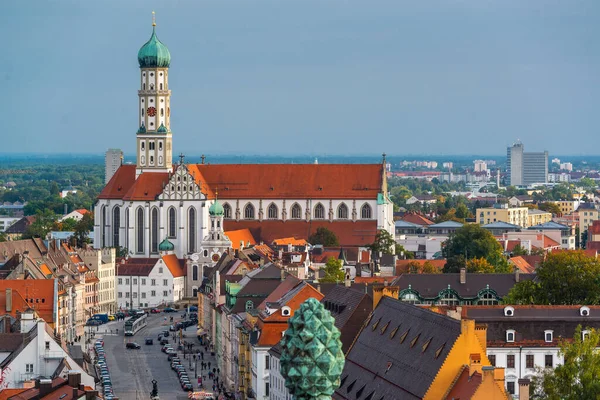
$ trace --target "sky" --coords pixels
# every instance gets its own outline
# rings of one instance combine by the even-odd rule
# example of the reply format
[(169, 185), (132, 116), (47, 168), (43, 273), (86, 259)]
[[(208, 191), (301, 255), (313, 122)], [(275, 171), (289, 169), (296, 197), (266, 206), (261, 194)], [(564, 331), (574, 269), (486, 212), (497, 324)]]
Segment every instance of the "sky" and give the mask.
[(595, 155), (600, 144), (598, 130), (600, 89), (600, 0), (545, 0), (388, 0), (351, 1), (347, 0), (170, 0), (85, 1), (77, 0), (0, 1), (0, 33), (3, 37), (0, 61), (0, 119), (4, 123), (0, 153), (102, 153), (108, 148), (121, 148), (127, 153), (135, 152), (139, 77), (137, 51), (151, 37), (151, 11), (156, 12), (158, 38), (170, 49), (171, 124), (175, 154), (354, 155), (375, 154), (506, 154), (506, 146), (520, 139), (528, 152), (547, 150), (553, 155)]

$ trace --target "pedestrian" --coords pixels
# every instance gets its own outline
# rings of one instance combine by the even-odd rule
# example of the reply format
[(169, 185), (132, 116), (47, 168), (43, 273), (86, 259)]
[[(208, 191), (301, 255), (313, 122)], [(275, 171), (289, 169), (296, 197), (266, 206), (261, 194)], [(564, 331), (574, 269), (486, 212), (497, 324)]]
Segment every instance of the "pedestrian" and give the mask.
[(209, 360), (208, 364), (209, 370), (211, 367), (211, 363)]
[(202, 360), (204, 360), (204, 353), (202, 352), (200, 353), (201, 355)]

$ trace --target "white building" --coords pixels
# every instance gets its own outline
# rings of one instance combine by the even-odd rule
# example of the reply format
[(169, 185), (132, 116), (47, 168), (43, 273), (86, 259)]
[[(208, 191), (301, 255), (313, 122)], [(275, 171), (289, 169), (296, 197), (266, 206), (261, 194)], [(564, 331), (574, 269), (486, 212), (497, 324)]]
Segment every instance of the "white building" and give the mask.
[(0, 218), (0, 232), (3, 232), (9, 227), (17, 221), (21, 219), (20, 217), (16, 218), (17, 217), (9, 217), (3, 216), (1, 217)]
[(99, 291), (98, 295), (99, 299), (99, 312), (102, 313), (114, 314), (118, 308), (117, 304), (116, 265), (116, 250), (113, 248), (106, 248), (102, 249), (93, 249), (79, 250), (78, 253), (89, 269), (94, 270), (99, 281)]
[(87, 386), (95, 387), (94, 378), (87, 374), (81, 366), (75, 362), (67, 352), (58, 344), (49, 327), (44, 320), (36, 318), (33, 312), (26, 312), (21, 315), (20, 328), (20, 333), (6, 333), (0, 334), (0, 343), (2, 343), (2, 350), (0, 350), (0, 374), (4, 379), (5, 388), (20, 388), (25, 387), (26, 383), (40, 377), (61, 376), (66, 375), (70, 371), (75, 371), (81, 373), (81, 383)]
[(160, 243), (161, 249), (160, 259), (152, 258), (144, 259), (134, 258), (122, 259), (118, 266), (117, 281), (117, 301), (119, 309), (142, 308), (155, 307), (161, 305), (171, 304), (183, 298), (185, 294), (185, 261), (177, 258), (173, 251), (173, 244), (166, 240)]
[(67, 219), (73, 219), (77, 221), (81, 220), (85, 214), (89, 213), (91, 211), (84, 209), (76, 209), (60, 218), (61, 222)]
[(119, 149), (108, 149), (105, 154), (105, 184), (109, 182), (112, 177), (123, 162), (123, 152)]
[(474, 165), (474, 171), (477, 172), (482, 172), (487, 170), (487, 164), (485, 161), (481, 160), (477, 160), (473, 161)]

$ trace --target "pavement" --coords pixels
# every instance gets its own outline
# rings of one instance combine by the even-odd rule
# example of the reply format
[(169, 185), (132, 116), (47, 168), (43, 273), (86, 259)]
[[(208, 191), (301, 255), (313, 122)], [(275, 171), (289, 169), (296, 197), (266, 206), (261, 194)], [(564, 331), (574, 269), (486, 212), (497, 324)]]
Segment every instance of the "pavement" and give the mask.
[[(164, 314), (149, 314), (146, 326), (131, 337), (124, 337), (124, 321), (115, 321), (99, 326), (97, 330), (93, 328), (95, 338), (103, 337), (108, 367), (110, 371), (114, 393), (122, 400), (147, 400), (152, 389), (152, 380), (156, 380), (160, 400), (180, 400), (187, 399), (187, 393), (182, 390), (176, 373), (172, 370), (166, 356), (161, 350), (161, 346), (157, 339), (160, 332), (168, 330), (170, 323), (168, 317), (173, 316), (175, 322), (181, 320), (181, 313)], [(193, 351), (200, 350), (204, 352), (204, 361), (216, 366), (216, 360), (201, 347), (196, 335), (196, 326), (190, 326), (183, 332), (185, 340), (194, 344)], [(194, 373), (194, 359), (184, 359), (182, 350), (179, 355), (194, 386), (194, 391), (198, 390), (198, 385)], [(198, 360), (198, 372), (205, 372), (204, 386), (212, 390), (212, 381), (207, 378), (208, 371), (202, 371)], [(126, 342), (136, 342), (142, 347), (137, 350), (124, 348)], [(154, 345), (145, 345), (145, 336), (154, 339)], [(170, 332), (169, 342), (173, 344), (173, 332)], [(167, 321), (163, 320), (167, 315)]]

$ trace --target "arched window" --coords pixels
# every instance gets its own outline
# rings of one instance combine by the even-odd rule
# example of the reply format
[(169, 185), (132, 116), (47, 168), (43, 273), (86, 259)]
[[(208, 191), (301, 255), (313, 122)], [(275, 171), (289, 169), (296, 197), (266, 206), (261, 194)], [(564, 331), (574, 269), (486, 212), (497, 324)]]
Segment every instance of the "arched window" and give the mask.
[(278, 210), (277, 206), (273, 203), (271, 203), (268, 208), (268, 219), (278, 219)]
[(498, 299), (493, 294), (488, 291), (485, 292), (479, 295), (479, 298), (477, 302), (478, 305), (498, 305)]
[(291, 218), (294, 219), (301, 219), (302, 217), (302, 210), (300, 206), (297, 203), (293, 205), (291, 209)]
[(136, 234), (137, 242), (136, 253), (144, 253), (144, 209), (140, 207), (137, 209), (136, 228)]
[(113, 209), (113, 241), (112, 245), (115, 247), (120, 245), (120, 207), (116, 206)]
[(442, 295), (438, 301), (439, 304), (451, 306), (455, 306), (459, 305), (459, 300), (454, 292), (452, 291), (446, 290)]
[(157, 253), (158, 251), (158, 241), (159, 221), (158, 212), (157, 208), (153, 208), (151, 212), (151, 252), (153, 253)]
[(324, 219), (325, 217), (325, 210), (324, 206), (320, 203), (319, 203), (315, 206), (314, 213), (314, 218), (317, 219)]
[(247, 219), (254, 219), (255, 217), (255, 210), (253, 205), (249, 203), (250, 204), (247, 204), (244, 210), (244, 218)]
[(338, 207), (337, 214), (338, 219), (348, 219), (348, 207), (344, 204), (346, 203), (343, 203)]
[(361, 218), (364, 219), (371, 219), (372, 217), (372, 210), (370, 205), (368, 204), (364, 204), (361, 209)]
[(411, 292), (409, 292), (402, 295), (401, 300), (404, 302), (412, 304), (419, 304), (419, 300), (416, 294)]
[(129, 229), (130, 225), (129, 214), (129, 210), (128, 207), (125, 211), (125, 246), (128, 250), (129, 248)]
[(188, 252), (191, 253), (195, 252), (196, 246), (196, 212), (194, 207), (190, 207), (188, 214)]
[(168, 211), (168, 235), (171, 239), (176, 237), (176, 211), (174, 207), (170, 207)]
[(158, 84), (160, 85), (160, 90), (163, 90), (163, 84), (162, 83)]
[(198, 265), (193, 265), (193, 279), (194, 281), (198, 280)]
[(101, 217), (102, 221), (101, 222), (101, 247), (106, 247), (107, 243), (106, 242), (106, 205), (102, 207)]
[(227, 219), (231, 219), (232, 217), (232, 211), (231, 206), (227, 203), (226, 202), (223, 206), (224, 214), (224, 218)]

